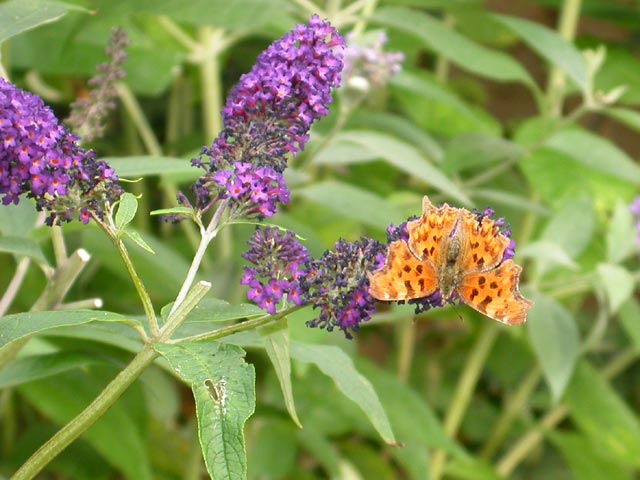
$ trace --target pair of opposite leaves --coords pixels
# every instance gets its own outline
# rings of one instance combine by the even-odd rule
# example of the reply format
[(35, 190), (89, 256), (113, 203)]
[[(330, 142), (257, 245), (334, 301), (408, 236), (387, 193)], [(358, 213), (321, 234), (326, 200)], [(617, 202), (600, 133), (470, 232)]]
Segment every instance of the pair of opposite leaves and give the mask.
[(528, 309), (534, 304), (519, 293), (518, 284), (521, 268), (510, 259), (502, 261), (511, 240), (502, 234), (494, 221), (485, 216), (481, 218), (466, 209), (450, 207), (447, 203), (437, 209), (425, 195), (423, 199), (423, 213), (421, 218), (407, 223), (408, 240), (393, 241), (389, 246), (385, 265), (379, 270), (370, 275), (370, 295), (376, 299), (384, 301), (408, 300), (428, 297), (439, 291), (444, 304), (454, 293), (465, 303), (486, 316), (509, 325), (517, 325), (525, 322)]

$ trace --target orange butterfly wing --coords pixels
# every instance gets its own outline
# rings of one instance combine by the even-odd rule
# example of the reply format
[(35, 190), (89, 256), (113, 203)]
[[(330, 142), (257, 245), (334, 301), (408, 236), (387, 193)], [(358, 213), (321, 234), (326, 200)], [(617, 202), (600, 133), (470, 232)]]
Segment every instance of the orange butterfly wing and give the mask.
[(475, 214), (465, 211), (462, 219), (461, 232), (464, 238), (464, 247), (460, 261), (460, 267), (464, 273), (460, 279), (456, 291), (462, 301), (481, 313), (495, 320), (511, 325), (521, 324), (525, 322), (528, 309), (532, 306), (532, 302), (524, 298), (518, 291), (519, 278), (522, 268), (510, 260), (503, 261), (504, 253), (511, 241), (500, 232), (494, 221), (484, 216), (479, 223)]
[(494, 269), (484, 272), (472, 272), (465, 274), (456, 290), (462, 301), (481, 313), (493, 319), (509, 325), (518, 325), (525, 322), (528, 309), (534, 304), (522, 296), (518, 290), (519, 276), (522, 268), (511, 260), (507, 260)]
[(483, 217), (481, 222), (478, 222), (477, 217), (469, 211), (462, 210), (461, 229), (461, 234), (463, 238), (463, 247), (459, 263), (461, 270), (466, 272), (479, 271), (485, 271), (493, 268), (499, 265), (502, 261), (504, 253), (510, 243), (510, 239), (503, 235), (493, 220), (487, 217)]
[(436, 272), (432, 264), (419, 260), (409, 249), (405, 241), (399, 240), (389, 244), (385, 266), (369, 276), (369, 293), (373, 298), (384, 301), (391, 301), (406, 300), (424, 297), (433, 294), (438, 289)]
[(415, 256), (424, 261), (430, 261), (436, 268), (441, 264), (440, 257), (443, 251), (442, 244), (447, 241), (450, 235), (454, 229), (460, 216), (457, 209), (445, 204), (437, 209), (429, 200), (427, 196), (423, 196), (423, 213), (421, 218), (407, 223), (407, 229), (409, 236), (408, 244), (411, 251)]

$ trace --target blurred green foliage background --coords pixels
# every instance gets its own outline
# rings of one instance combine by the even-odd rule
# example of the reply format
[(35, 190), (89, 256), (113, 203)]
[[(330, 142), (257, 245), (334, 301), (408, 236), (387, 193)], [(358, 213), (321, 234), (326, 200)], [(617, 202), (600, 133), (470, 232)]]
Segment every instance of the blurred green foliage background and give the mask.
[[(249, 0), (219, 1), (112, 0), (80, 1), (10, 0), (0, 4), (0, 36), (3, 66), (12, 82), (41, 96), (63, 119), (73, 98), (86, 94), (86, 82), (100, 61), (112, 27), (124, 27), (131, 41), (116, 112), (110, 117), (106, 136), (89, 145), (123, 177), (143, 180), (125, 187), (142, 198), (134, 226), (158, 254), (152, 255), (132, 245), (131, 252), (156, 306), (171, 302), (184, 279), (194, 247), (194, 231), (187, 225), (161, 224), (147, 212), (174, 205), (176, 190), (185, 189), (200, 174), (189, 162), (220, 130), (219, 111), (229, 90), (270, 42), (316, 13), (361, 41), (386, 31), (386, 51), (404, 53), (403, 69), (381, 86), (346, 81), (335, 97), (330, 116), (313, 127), (310, 142), (286, 172), (293, 201), (272, 220), (306, 238), (306, 245), (316, 257), (341, 237), (352, 241), (365, 234), (384, 242), (386, 227), (420, 213), (421, 196), (467, 209), (491, 207), (510, 224), (516, 244), (516, 261), (524, 267), (520, 289), (536, 302), (525, 327), (503, 327), (464, 306), (437, 309), (415, 317), (409, 307), (383, 308), (353, 340), (303, 326), (314, 314), (306, 309), (288, 318), (292, 340), (339, 347), (349, 355), (333, 358), (335, 369), (352, 361), (379, 394), (401, 448), (385, 445), (368, 422), (365, 413), (314, 366), (294, 358), (292, 368), (293, 391), (302, 430), (288, 416), (276, 377), (262, 348), (249, 349), (247, 360), (257, 368), (257, 410), (246, 426), (249, 479), (463, 479), (530, 478), (590, 480), (639, 478), (640, 458), (640, 304), (634, 294), (639, 277), (635, 221), (628, 208), (640, 186), (640, 112), (640, 5), (637, 1), (583, 0), (492, 1), (466, 0)], [(118, 325), (86, 326), (50, 331), (29, 341), (14, 364), (0, 371), (0, 475), (8, 476), (45, 440), (92, 399), (128, 360), (136, 344)], [(198, 479), (204, 474), (190, 391), (160, 366), (152, 366), (96, 426), (54, 461), (43, 478), (86, 479)], [(140, 314), (135, 293), (108, 240), (95, 228), (70, 223), (63, 228), (69, 251), (83, 246), (93, 258), (66, 299), (101, 298), (107, 311)], [(26, 203), (0, 209), (0, 288), (6, 290), (22, 256), (49, 261), (53, 254), (48, 228), (33, 228), (37, 213)], [(213, 295), (233, 303), (244, 302), (240, 257), (253, 226), (233, 226), (209, 251), (200, 277), (213, 283)], [(40, 269), (30, 268), (9, 313), (29, 310), (47, 281)]]

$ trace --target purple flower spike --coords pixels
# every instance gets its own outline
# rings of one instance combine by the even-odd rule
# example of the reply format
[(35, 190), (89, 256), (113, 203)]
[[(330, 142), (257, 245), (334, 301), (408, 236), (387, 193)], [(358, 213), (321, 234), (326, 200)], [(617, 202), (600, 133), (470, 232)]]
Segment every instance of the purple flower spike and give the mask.
[(359, 38), (350, 33), (347, 37), (347, 47), (345, 51), (345, 67), (342, 75), (345, 86), (353, 88), (362, 88), (365, 84), (373, 90), (383, 88), (391, 78), (401, 70), (404, 59), (404, 54), (397, 52), (385, 52), (384, 48), (387, 42), (387, 38), (384, 32), (371, 32)]
[(312, 304), (314, 309), (320, 309), (319, 317), (306, 323), (311, 327), (325, 328), (330, 331), (337, 327), (342, 330), (347, 338), (351, 338), (351, 332), (358, 330), (360, 323), (368, 321), (375, 310), (375, 301), (369, 294), (368, 272), (372, 272), (382, 267), (385, 261), (384, 248), (379, 242), (364, 237), (360, 240), (352, 243), (341, 240), (334, 245), (334, 251), (326, 251), (320, 259), (308, 262), (305, 275), (300, 282), (307, 302)]
[(84, 150), (76, 144), (78, 139), (61, 126), (50, 108), (45, 105), (39, 97), (21, 90), (0, 78), (0, 191), (3, 204), (18, 203), (20, 195), (24, 194), (35, 199), (37, 209), (51, 212), (46, 222), (50, 225), (70, 220), (75, 216), (84, 223), (88, 223), (91, 213), (99, 217), (103, 215), (105, 204), (117, 200), (122, 192), (114, 172), (105, 162), (95, 160), (95, 152)]
[[(206, 173), (192, 186), (196, 199), (196, 207), (204, 211), (219, 200), (231, 198), (230, 205), (236, 205), (235, 215), (267, 217), (275, 213), (277, 203), (287, 203), (289, 195), (282, 176), (288, 159), (304, 149), (312, 123), (327, 114), (331, 98), (331, 89), (339, 86), (344, 41), (330, 24), (314, 16), (304, 25), (299, 25), (283, 37), (272, 44), (259, 56), (255, 65), (249, 73), (243, 75), (231, 92), (222, 111), (223, 129), (211, 147), (203, 149), (201, 155), (207, 157), (192, 160), (192, 165), (202, 167)], [(221, 180), (230, 175), (232, 183)], [(243, 171), (238, 172), (239, 164)]]
[(301, 305), (302, 301), (299, 280), (303, 272), (303, 266), (309, 257), (306, 249), (296, 239), (293, 233), (288, 231), (285, 233), (275, 228), (268, 227), (263, 229), (257, 229), (248, 243), (250, 248), (242, 256), (254, 267), (244, 267), (244, 274), (240, 283), (249, 287), (246, 297), (271, 314), (276, 313), (276, 307), (284, 296), (295, 305)]

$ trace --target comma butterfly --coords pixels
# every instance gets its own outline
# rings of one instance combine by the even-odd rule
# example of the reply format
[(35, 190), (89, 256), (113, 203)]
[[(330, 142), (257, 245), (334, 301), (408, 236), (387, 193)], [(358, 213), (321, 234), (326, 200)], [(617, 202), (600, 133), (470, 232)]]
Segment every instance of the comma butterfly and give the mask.
[(518, 290), (519, 275), (522, 269), (510, 259), (504, 260), (504, 254), (510, 243), (509, 238), (501, 233), (495, 221), (485, 216), (480, 217), (465, 209), (452, 207), (446, 204), (437, 208), (424, 196), (423, 201), (423, 213), (421, 218), (407, 223), (408, 240), (393, 241), (389, 246), (385, 265), (379, 270), (370, 275), (370, 293), (373, 298), (384, 301), (408, 300), (428, 297), (440, 290), (443, 304), (455, 294), (465, 303), (486, 316), (509, 325), (517, 325), (526, 322), (527, 311), (534, 303), (523, 297)]

